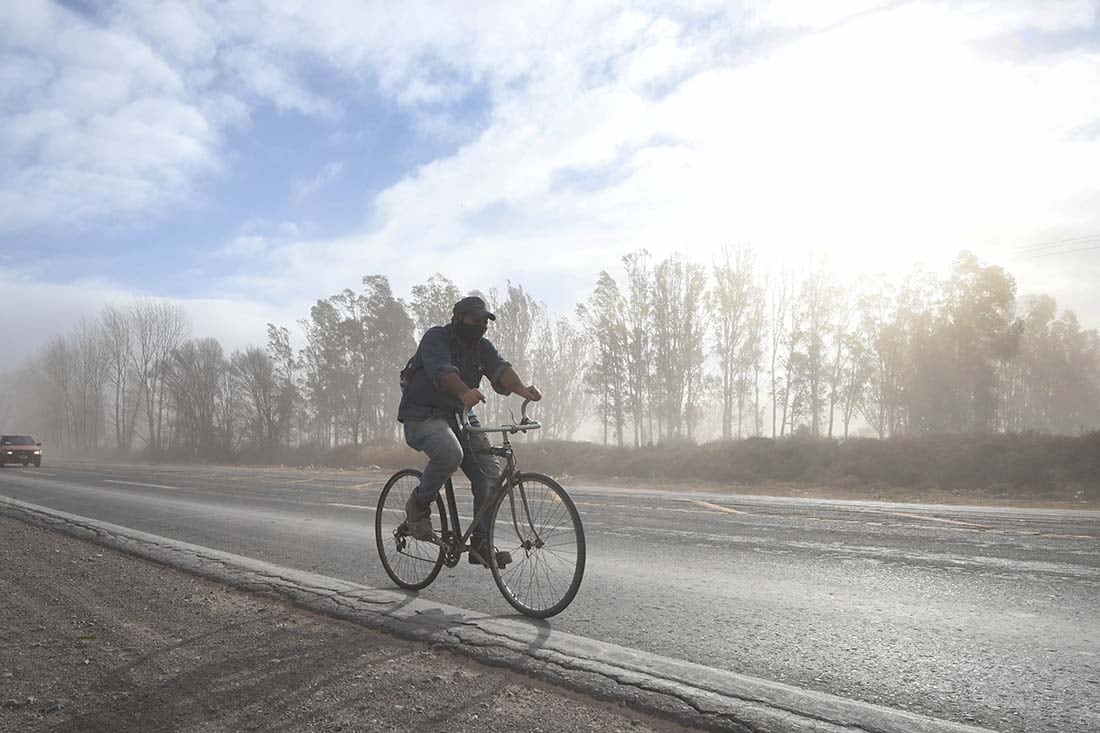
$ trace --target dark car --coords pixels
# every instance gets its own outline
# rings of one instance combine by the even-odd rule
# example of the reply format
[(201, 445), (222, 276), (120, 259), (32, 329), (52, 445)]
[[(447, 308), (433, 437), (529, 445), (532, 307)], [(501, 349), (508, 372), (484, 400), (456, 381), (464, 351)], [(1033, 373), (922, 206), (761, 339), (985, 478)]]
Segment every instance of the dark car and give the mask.
[(32, 463), (38, 468), (41, 464), (42, 455), (41, 444), (28, 435), (0, 435), (0, 468), (8, 464), (21, 463), (24, 467)]

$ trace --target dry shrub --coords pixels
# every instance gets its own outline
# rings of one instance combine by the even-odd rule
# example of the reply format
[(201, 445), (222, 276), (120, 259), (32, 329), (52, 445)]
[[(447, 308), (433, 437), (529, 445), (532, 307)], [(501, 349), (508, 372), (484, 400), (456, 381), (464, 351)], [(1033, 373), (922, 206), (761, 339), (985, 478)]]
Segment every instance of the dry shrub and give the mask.
[[(1080, 436), (1055, 436), (1036, 433), (1006, 434), (951, 434), (895, 436), (885, 440), (854, 438), (842, 441), (800, 435), (782, 439), (755, 438), (698, 445), (682, 442), (639, 447), (607, 446), (588, 442), (515, 440), (521, 469), (592, 478), (632, 478), (675, 481), (702, 481), (736, 485), (784, 484), (789, 485), (827, 484), (847, 489), (905, 487), (920, 492), (994, 489), (1003, 494), (1070, 494), (1083, 497), (1100, 497), (1100, 431)], [(358, 468), (373, 466), (389, 469), (424, 466), (425, 456), (399, 442), (327, 448), (316, 445), (304, 445), (270, 452), (244, 451), (235, 458), (241, 463)], [(174, 460), (188, 460), (186, 455), (171, 455)]]
[(1030, 434), (1006, 434), (900, 436), (883, 440), (856, 438), (845, 441), (799, 437), (776, 440), (761, 438), (693, 445), (660, 445), (629, 448), (577, 442), (545, 441), (518, 448), (522, 466), (526, 469), (579, 476), (712, 481), (732, 484), (791, 483), (799, 484), (826, 483), (848, 487), (903, 487), (926, 491), (961, 488), (972, 489), (996, 486), (1013, 491), (1062, 491), (1077, 485), (1087, 492), (1100, 486), (1100, 432), (1077, 437)]

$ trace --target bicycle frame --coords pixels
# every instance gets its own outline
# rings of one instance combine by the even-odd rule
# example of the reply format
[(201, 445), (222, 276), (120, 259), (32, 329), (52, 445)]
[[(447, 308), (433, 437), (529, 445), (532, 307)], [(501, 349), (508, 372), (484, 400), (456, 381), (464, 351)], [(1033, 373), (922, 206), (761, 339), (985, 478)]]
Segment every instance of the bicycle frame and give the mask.
[[(502, 433), (503, 443), (500, 447), (493, 446), (482, 452), (505, 458), (506, 462), (499, 479), (490, 487), (489, 496), (463, 533), (452, 481), (449, 477), (444, 486), (447, 508), (453, 530), (451, 542), (447, 542), (447, 538), (442, 538), (439, 544), (456, 556), (452, 559), (457, 562), (457, 556), (468, 549), (468, 540), (485, 515), (492, 512), (501, 495), (519, 486), (525, 516), (535, 538), (534, 546), (541, 547), (543, 543), (536, 530), (522, 485), (522, 473), (516, 471), (517, 463), (508, 435), (541, 428), (541, 424), (528, 418), (526, 414), (528, 399), (521, 407), (521, 422), (495, 428), (475, 427), (469, 421), (468, 412), (464, 410), (458, 416), (459, 430), (469, 433)], [(512, 519), (516, 532), (520, 535), (519, 522), (513, 501), (511, 507)]]

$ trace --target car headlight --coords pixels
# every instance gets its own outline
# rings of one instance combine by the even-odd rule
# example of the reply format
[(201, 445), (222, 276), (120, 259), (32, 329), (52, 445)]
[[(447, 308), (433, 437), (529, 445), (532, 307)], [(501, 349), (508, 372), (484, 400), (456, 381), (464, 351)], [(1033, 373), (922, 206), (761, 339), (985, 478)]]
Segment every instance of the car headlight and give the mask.
[(36, 455), (40, 455), (41, 454), (41, 450), (35, 450), (32, 452)]
[(9, 450), (5, 452), (7, 453), (5, 454), (9, 455), (13, 455), (14, 453), (13, 451)]

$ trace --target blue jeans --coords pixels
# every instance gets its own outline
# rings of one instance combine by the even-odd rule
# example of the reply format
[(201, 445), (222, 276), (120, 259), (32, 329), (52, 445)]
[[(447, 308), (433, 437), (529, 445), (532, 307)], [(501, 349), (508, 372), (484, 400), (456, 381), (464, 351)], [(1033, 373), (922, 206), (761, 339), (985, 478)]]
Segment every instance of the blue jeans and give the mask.
[[(475, 516), (489, 497), (490, 489), (500, 476), (501, 470), (495, 456), (475, 452), (490, 448), (490, 442), (486, 434), (458, 432), (457, 423), (440, 418), (430, 418), (423, 420), (406, 420), (403, 424), (406, 443), (411, 447), (428, 455), (429, 460), (415, 493), (420, 501), (426, 503), (434, 500), (445, 482), (459, 466), (470, 481), (473, 494)], [(491, 519), (486, 513), (473, 533), (487, 537)], [(481, 426), (478, 418), (471, 413), (470, 421), (473, 426)]]

